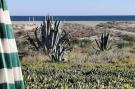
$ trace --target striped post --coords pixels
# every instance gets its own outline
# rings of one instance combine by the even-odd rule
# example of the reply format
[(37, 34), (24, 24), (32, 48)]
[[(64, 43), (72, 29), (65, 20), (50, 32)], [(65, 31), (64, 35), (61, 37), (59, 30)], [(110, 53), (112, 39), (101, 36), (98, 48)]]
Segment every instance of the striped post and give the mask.
[(24, 86), (23, 80), (22, 73), (21, 69), (20, 64), (18, 53), (15, 40), (14, 34), (13, 34), (11, 22), (9, 14), (6, 3), (6, 0), (0, 0), (0, 89), (25, 89)]

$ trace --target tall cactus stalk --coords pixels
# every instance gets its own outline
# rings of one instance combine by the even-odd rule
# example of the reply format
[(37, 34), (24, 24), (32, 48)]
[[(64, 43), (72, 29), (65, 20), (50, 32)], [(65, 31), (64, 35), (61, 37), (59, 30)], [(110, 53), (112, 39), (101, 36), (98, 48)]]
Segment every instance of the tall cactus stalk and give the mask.
[(104, 51), (109, 49), (109, 33), (103, 32), (105, 33), (102, 33), (100, 40), (97, 40), (95, 39), (97, 46), (100, 50), (100, 51)]
[(52, 60), (53, 61), (55, 62), (64, 61), (64, 54), (65, 52), (68, 48), (70, 44), (70, 41), (68, 33), (67, 33), (62, 29), (59, 28), (60, 22), (61, 21), (54, 21), (54, 23), (52, 17), (48, 16), (47, 16), (45, 20), (45, 22), (44, 20), (42, 25), (41, 23), (41, 25), (38, 29), (37, 27), (34, 33), (35, 36), (35, 40), (28, 35), (28, 39), (31, 44), (38, 50), (36, 51), (42, 51), (49, 56)]

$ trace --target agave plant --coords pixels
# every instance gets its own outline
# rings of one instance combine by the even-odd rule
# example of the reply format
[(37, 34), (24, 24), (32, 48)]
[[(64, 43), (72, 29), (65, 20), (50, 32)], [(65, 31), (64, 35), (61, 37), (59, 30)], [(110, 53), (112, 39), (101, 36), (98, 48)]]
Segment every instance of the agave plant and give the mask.
[(45, 20), (43, 22), (40, 27), (37, 27), (34, 33), (35, 37), (35, 39), (31, 38), (28, 34), (28, 39), (31, 44), (35, 47), (37, 51), (41, 51), (48, 55), (52, 60), (53, 61), (57, 62), (62, 61), (64, 61), (64, 55), (65, 51), (69, 49), (70, 45), (70, 37), (68, 33), (64, 30), (59, 28), (60, 24), (60, 21), (53, 21), (52, 17), (51, 16), (47, 16)]
[(104, 34), (103, 32), (99, 40), (95, 39), (97, 46), (101, 52), (102, 51), (109, 50), (110, 49), (109, 44), (109, 33), (104, 32)]

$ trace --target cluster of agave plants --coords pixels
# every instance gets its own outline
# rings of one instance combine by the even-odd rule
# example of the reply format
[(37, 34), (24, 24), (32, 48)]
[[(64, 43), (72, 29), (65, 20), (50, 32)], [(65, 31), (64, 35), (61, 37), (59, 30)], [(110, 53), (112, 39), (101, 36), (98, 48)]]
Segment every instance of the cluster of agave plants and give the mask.
[[(49, 59), (50, 58), (52, 62), (60, 62), (65, 60), (64, 56), (65, 52), (72, 48), (71, 45), (71, 38), (70, 34), (65, 31), (64, 29), (60, 28), (59, 29), (60, 23), (60, 21), (53, 21), (53, 17), (49, 16), (47, 16), (45, 20), (44, 20), (42, 25), (41, 23), (41, 26), (36, 28), (34, 34), (35, 37), (34, 38), (32, 37), (28, 34), (28, 40), (32, 46), (34, 46), (37, 51), (40, 52), (45, 53), (43, 54), (48, 55)], [(95, 41), (97, 45), (97, 48), (93, 47), (95, 49), (99, 51), (103, 51), (108, 50), (112, 47), (109, 47), (109, 33), (104, 32), (98, 40), (96, 38)]]
[(101, 65), (89, 65), (71, 64), (63, 64), (65, 63), (57, 64), (49, 64), (45, 63), (40, 65), (36, 64), (24, 64), (23, 67), (23, 72), (26, 88), (27, 89), (134, 89), (135, 87), (135, 65), (111, 65), (113, 66), (103, 64)]
[(44, 23), (40, 25), (42, 26), (36, 28), (35, 33), (34, 31), (35, 38), (32, 38), (28, 33), (28, 40), (32, 46), (33, 45), (36, 49), (37, 51), (42, 52), (46, 55), (48, 55), (49, 58), (54, 62), (59, 62), (64, 61), (64, 55), (65, 51), (69, 49), (70, 47), (70, 35), (63, 29), (59, 28), (60, 24), (60, 21), (53, 21), (53, 17), (49, 16), (47, 16), (43, 22)]

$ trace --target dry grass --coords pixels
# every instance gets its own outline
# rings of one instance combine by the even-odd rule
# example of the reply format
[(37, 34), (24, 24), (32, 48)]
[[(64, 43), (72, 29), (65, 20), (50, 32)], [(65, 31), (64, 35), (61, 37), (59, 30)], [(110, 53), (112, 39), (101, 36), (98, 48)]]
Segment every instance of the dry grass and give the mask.
[(132, 58), (128, 60), (128, 64), (135, 64), (135, 57), (133, 58)]
[(39, 62), (49, 62), (50, 61), (48, 57), (47, 56), (40, 53), (36, 53), (32, 55), (28, 55), (23, 57), (21, 62), (23, 63), (27, 63), (36, 62), (34, 63)]

